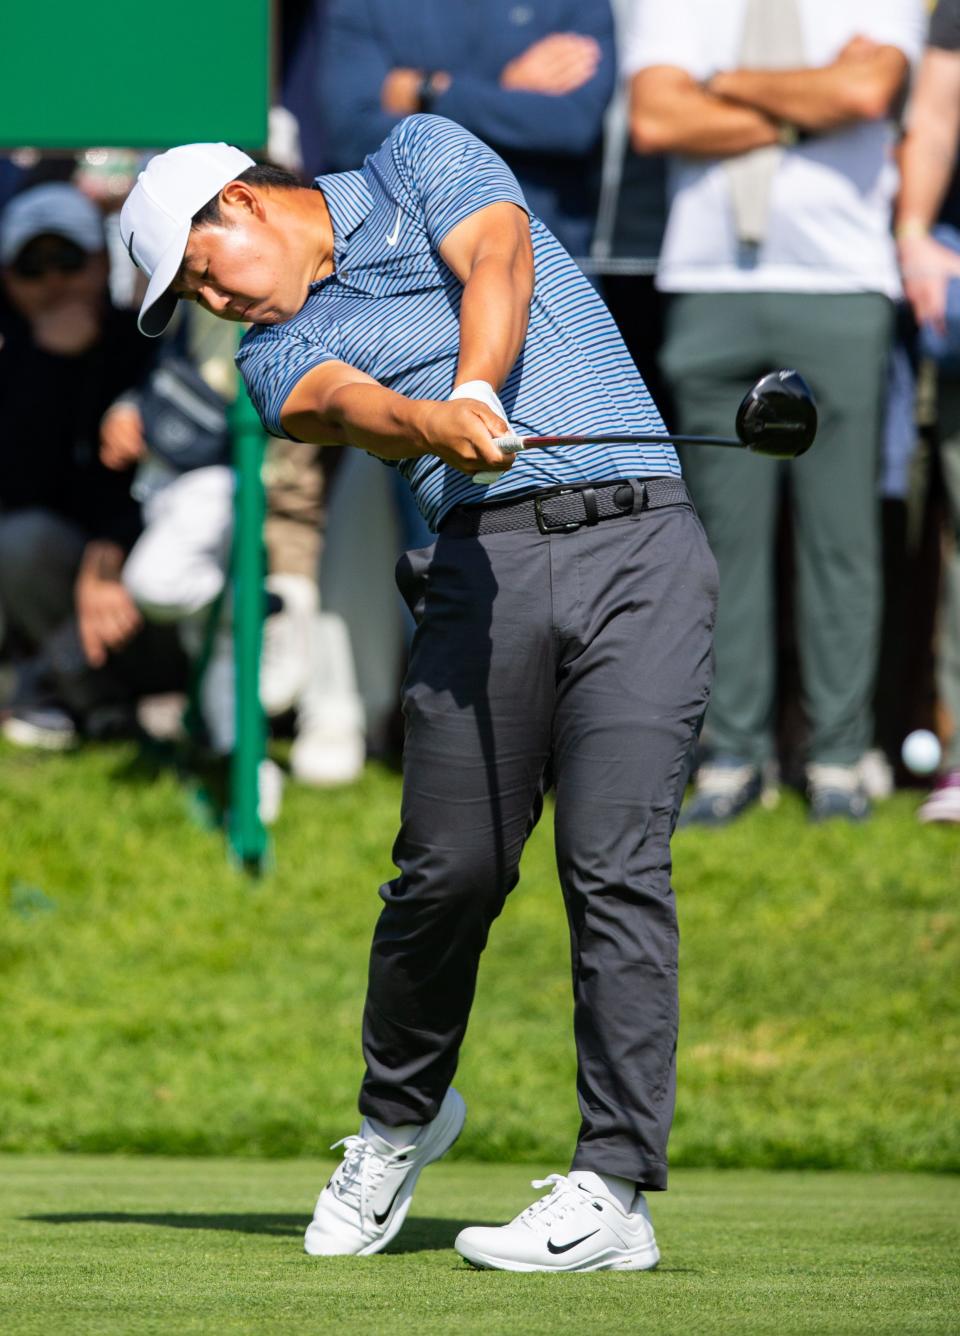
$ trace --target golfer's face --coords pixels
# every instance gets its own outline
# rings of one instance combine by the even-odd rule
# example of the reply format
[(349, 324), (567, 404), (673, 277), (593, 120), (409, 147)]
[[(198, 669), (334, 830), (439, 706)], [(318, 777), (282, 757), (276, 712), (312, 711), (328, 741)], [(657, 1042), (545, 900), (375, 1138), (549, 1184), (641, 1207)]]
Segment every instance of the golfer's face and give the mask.
[(289, 319), (299, 311), (307, 297), (308, 285), (302, 275), (302, 266), (293, 262), (283, 236), (263, 221), (247, 214), (227, 225), (203, 227), (192, 231), (175, 289), (182, 298), (196, 301), (219, 318), (263, 324), (275, 324)]

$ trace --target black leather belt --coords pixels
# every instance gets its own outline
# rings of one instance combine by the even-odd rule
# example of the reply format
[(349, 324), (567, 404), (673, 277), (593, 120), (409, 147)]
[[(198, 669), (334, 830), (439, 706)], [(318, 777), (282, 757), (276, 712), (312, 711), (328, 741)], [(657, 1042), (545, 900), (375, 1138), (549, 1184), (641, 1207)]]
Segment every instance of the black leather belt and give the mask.
[(565, 533), (644, 510), (676, 505), (693, 505), (685, 484), (679, 477), (655, 477), (642, 479), (560, 486), (499, 503), (458, 505), (446, 516), (439, 527), (444, 537), (464, 537), (527, 529), (537, 529), (544, 534)]

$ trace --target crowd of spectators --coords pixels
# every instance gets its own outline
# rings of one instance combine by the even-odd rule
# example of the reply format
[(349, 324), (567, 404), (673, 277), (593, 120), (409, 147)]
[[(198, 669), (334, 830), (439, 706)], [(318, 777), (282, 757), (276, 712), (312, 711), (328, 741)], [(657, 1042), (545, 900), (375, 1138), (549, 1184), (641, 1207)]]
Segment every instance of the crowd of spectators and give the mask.
[[(960, 0), (577, 0), (481, 0), (304, 0), (282, 6), (282, 75), (265, 159), (302, 180), (358, 166), (404, 116), (425, 111), (456, 120), (505, 157), (531, 205), (601, 289), (669, 425), (687, 434), (727, 434), (744, 389), (772, 366), (795, 366), (811, 384), (821, 411), (820, 439), (808, 456), (787, 465), (736, 452), (686, 448), (682, 465), (721, 570), (716, 682), (684, 822), (719, 825), (773, 796), (782, 778), (804, 783), (813, 819), (861, 820), (894, 783), (901, 737), (920, 724), (938, 730), (946, 750), (919, 819), (960, 823), (960, 191), (955, 176), (960, 138)], [(56, 160), (23, 149), (0, 160), (0, 705), (3, 733), (13, 745), (58, 748), (158, 727), (157, 697), (182, 698), (198, 657), (209, 658), (199, 701), (207, 746), (223, 756), (235, 743), (229, 565), (233, 520), (228, 406), (237, 393), (232, 329), (192, 306), (156, 344), (136, 333), (137, 274), (118, 241), (116, 215), (141, 160), (130, 149), (99, 149)], [(390, 583), (396, 550), (430, 540), (396, 474), (361, 452), (268, 441), (265, 459), (268, 571), (260, 694), (266, 711), (292, 730), (291, 774), (317, 786), (354, 780), (368, 755), (397, 746), (397, 690), (410, 629)], [(263, 814), (276, 810), (281, 775), (269, 762), (260, 775)]]

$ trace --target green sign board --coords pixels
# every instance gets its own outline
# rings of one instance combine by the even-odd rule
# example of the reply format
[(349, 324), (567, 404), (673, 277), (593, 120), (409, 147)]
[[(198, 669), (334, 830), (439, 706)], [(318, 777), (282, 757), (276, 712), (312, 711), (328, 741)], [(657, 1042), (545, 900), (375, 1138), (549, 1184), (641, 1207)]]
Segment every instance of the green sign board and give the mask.
[(94, 146), (167, 147), (190, 141), (226, 141), (251, 150), (265, 147), (272, 66), (270, 0), (162, 0), (157, 4), (111, 0), (6, 0), (0, 20), (0, 150), (27, 145), (40, 149), (71, 149)]

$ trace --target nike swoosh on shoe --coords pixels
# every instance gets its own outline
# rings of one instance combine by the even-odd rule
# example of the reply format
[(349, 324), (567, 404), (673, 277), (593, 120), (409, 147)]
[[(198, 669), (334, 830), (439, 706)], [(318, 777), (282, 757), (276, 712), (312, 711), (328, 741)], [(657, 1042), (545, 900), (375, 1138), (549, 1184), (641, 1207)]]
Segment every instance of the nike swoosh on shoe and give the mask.
[(569, 1251), (593, 1236), (599, 1232), (599, 1228), (573, 1241), (563, 1245), (555, 1245), (550, 1238), (547, 1242), (547, 1251), (554, 1255), (559, 1255)]
[(382, 1225), (391, 1213), (398, 1197), (405, 1183), (401, 1182), (384, 1212), (380, 1213), (376, 1211), (373, 1212), (374, 1220), (378, 1226)]

